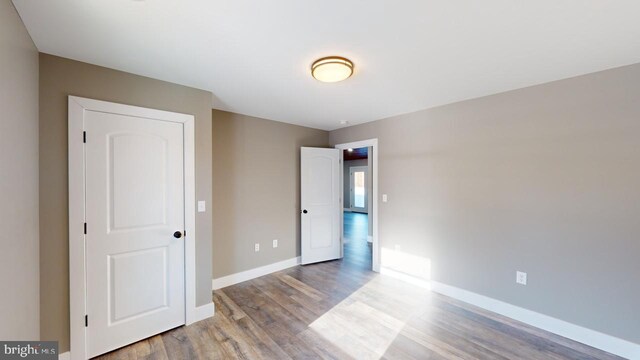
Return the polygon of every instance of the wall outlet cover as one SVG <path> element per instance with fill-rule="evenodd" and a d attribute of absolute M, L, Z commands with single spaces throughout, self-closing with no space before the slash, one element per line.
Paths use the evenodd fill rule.
<path fill-rule="evenodd" d="M 273 248 L 277 248 L 278 246 L 278 239 L 275 239 L 271 242 L 273 242 Z"/>
<path fill-rule="evenodd" d="M 258 243 L 256 243 L 255 246 L 255 252 L 259 252 L 260 248 L 260 244 Z"/>
<path fill-rule="evenodd" d="M 516 283 L 523 285 L 527 285 L 527 273 L 519 271 L 517 271 L 516 274 Z"/>
<path fill-rule="evenodd" d="M 198 201 L 197 204 L 198 212 L 205 212 L 206 210 L 206 202 L 204 201 Z"/>

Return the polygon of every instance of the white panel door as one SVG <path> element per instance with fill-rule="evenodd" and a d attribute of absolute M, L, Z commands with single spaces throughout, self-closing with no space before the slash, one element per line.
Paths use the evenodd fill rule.
<path fill-rule="evenodd" d="M 181 325 L 185 323 L 184 262 L 184 230 L 183 125 L 178 123 L 98 112 L 85 111 L 84 123 L 87 140 L 85 147 L 86 215 L 87 228 L 86 243 L 86 304 L 88 317 L 87 338 L 87 356 L 92 357 Z"/>
<path fill-rule="evenodd" d="M 340 225 L 340 189 L 339 184 L 340 178 L 339 149 L 310 148 L 302 147 L 301 152 L 301 263 L 306 264 L 341 258 Z"/>

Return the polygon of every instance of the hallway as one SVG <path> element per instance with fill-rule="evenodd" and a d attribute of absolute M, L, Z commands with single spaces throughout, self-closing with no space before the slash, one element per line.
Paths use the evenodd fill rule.
<path fill-rule="evenodd" d="M 344 212 L 344 228 L 343 232 L 344 240 L 344 260 L 355 264 L 365 269 L 371 270 L 372 258 L 372 250 L 371 243 L 367 242 L 368 232 L 368 215 L 363 213 L 349 212 Z"/>

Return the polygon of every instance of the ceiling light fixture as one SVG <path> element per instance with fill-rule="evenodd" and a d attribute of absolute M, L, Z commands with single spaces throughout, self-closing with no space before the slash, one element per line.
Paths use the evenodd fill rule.
<path fill-rule="evenodd" d="M 312 76 L 319 81 L 332 83 L 333 82 L 338 82 L 349 78 L 353 73 L 353 63 L 349 60 L 345 58 L 336 56 L 331 56 L 316 60 L 311 67 Z"/>

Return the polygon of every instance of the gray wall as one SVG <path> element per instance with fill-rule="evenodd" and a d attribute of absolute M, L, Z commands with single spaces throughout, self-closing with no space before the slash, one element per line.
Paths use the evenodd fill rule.
<path fill-rule="evenodd" d="M 214 226 L 213 247 L 213 279 L 299 256 L 300 222 L 300 146 L 326 147 L 328 143 L 328 132 L 221 111 L 213 110 L 213 222 Z M 279 239 L 279 247 L 274 249 L 271 244 L 273 239 Z M 260 252 L 254 252 L 254 243 L 260 243 Z"/>
<path fill-rule="evenodd" d="M 38 186 L 38 53 L 11 2 L 7 0 L 0 0 L 0 190 L 0 218 L 5 226 L 0 235 L 0 282 L 3 290 L 0 299 L 0 340 L 36 340 L 40 339 L 39 322 L 39 313 Z"/>
<path fill-rule="evenodd" d="M 402 252 L 421 256 L 431 261 L 434 280 L 481 294 L 640 344 L 640 280 L 640 220 L 640 64 L 625 67 L 458 103 L 334 131 L 330 135 L 331 144 L 374 138 L 379 138 L 379 195 L 389 194 L 389 203 L 380 203 L 379 226 L 381 247 L 393 251 L 398 244 Z M 528 286 L 515 284 L 515 270 L 528 271 Z"/>
<path fill-rule="evenodd" d="M 67 96 L 71 95 L 195 115 L 196 139 L 196 199 L 207 201 L 210 210 L 212 180 L 211 93 L 204 91 L 49 55 L 40 54 L 40 224 L 41 234 L 40 245 L 41 261 L 40 265 L 41 297 L 41 333 L 43 339 L 60 341 L 60 352 L 69 351 L 68 214 L 68 203 Z M 211 302 L 211 267 L 212 211 L 196 214 L 196 296 L 198 306 Z"/>

